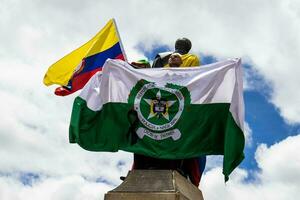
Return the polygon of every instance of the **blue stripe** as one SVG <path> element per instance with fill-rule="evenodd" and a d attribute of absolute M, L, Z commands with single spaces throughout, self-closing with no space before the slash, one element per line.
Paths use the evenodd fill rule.
<path fill-rule="evenodd" d="M 102 67 L 107 59 L 110 58 L 114 59 L 115 58 L 119 55 L 123 53 L 122 52 L 119 42 L 110 48 L 104 51 L 94 55 L 85 58 L 85 66 L 84 68 L 77 76 L 86 72 L 88 72 L 94 70 L 94 69 Z"/>

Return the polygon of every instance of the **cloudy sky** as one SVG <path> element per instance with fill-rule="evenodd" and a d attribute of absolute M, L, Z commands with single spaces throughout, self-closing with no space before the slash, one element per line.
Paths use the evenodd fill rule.
<path fill-rule="evenodd" d="M 221 164 L 223 159 L 219 156 L 208 157 L 207 167 L 200 186 L 205 198 L 209 200 L 226 199 L 264 199 L 281 200 L 293 199 L 300 196 L 300 157 L 297 151 L 300 145 L 300 68 L 299 64 L 300 46 L 300 0 L 226 0 L 196 0 L 192 1 L 164 0 L 122 0 L 83 1 L 73 0 L 0 0 L 0 101 L 0 200 L 41 199 L 49 200 L 88 199 L 103 199 L 103 194 L 120 184 L 119 177 L 126 174 L 132 163 L 132 154 L 124 152 L 112 153 L 95 153 L 85 151 L 77 146 L 68 143 L 68 128 L 73 100 L 78 93 L 65 98 L 57 97 L 53 94 L 54 87 L 45 87 L 42 83 L 43 76 L 49 66 L 63 56 L 86 42 L 102 28 L 110 18 L 115 18 L 129 62 L 145 57 L 151 60 L 158 51 L 172 50 L 175 39 L 184 36 L 191 39 L 193 43 L 192 53 L 200 55 L 204 64 L 235 57 L 241 57 L 243 61 L 245 86 L 244 92 L 246 112 L 245 116 L 247 143 L 245 149 L 246 158 L 230 177 L 230 181 L 224 185 Z"/>

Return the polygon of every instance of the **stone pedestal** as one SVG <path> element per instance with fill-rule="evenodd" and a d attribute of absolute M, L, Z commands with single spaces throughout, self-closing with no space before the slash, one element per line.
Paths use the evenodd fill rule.
<path fill-rule="evenodd" d="M 134 170 L 129 172 L 126 178 L 123 183 L 113 190 L 108 192 L 105 196 L 105 200 L 203 200 L 203 197 L 201 191 L 177 172 L 178 171 L 166 170 Z"/>

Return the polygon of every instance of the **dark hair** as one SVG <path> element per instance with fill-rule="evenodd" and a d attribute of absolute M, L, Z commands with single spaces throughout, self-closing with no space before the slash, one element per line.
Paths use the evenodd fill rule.
<path fill-rule="evenodd" d="M 176 40 L 175 45 L 175 52 L 177 52 L 181 54 L 185 54 L 189 52 L 192 46 L 192 44 L 190 40 L 186 38 L 180 38 Z"/>

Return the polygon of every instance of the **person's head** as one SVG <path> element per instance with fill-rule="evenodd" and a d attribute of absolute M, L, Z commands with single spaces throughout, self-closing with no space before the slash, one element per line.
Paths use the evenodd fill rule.
<path fill-rule="evenodd" d="M 168 63 L 170 67 L 179 67 L 182 63 L 182 59 L 180 54 L 178 53 L 172 53 L 169 58 Z"/>
<path fill-rule="evenodd" d="M 132 62 L 131 65 L 135 68 L 139 69 L 146 68 L 150 68 L 150 64 L 147 60 L 143 59 L 141 60 L 139 60 L 135 62 Z"/>
<path fill-rule="evenodd" d="M 183 54 L 187 54 L 190 50 L 192 46 L 192 44 L 190 40 L 186 38 L 180 38 L 176 40 L 175 45 L 175 52 L 179 53 L 183 55 Z"/>

